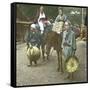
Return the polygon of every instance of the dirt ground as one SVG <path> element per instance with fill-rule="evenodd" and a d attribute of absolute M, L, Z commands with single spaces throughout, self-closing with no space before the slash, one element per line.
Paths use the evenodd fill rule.
<path fill-rule="evenodd" d="M 41 56 L 40 60 L 38 60 L 38 64 L 36 66 L 34 65 L 30 67 L 27 66 L 29 62 L 29 60 L 27 58 L 25 49 L 25 45 L 24 43 L 20 44 L 17 44 L 17 61 L 16 59 L 17 64 L 16 69 L 17 67 L 16 71 L 17 75 L 16 79 L 17 77 L 16 81 L 17 79 L 17 86 L 30 85 L 35 85 L 50 84 L 68 83 L 81 82 L 86 82 L 87 80 L 87 57 L 86 50 L 87 46 L 85 41 L 77 41 L 77 48 L 76 55 L 79 59 L 79 64 L 80 62 L 79 69 L 74 73 L 73 80 L 68 79 L 66 78 L 68 74 L 66 72 L 62 74 L 62 73 L 57 71 L 57 60 L 56 53 L 57 52 L 53 51 L 52 52 L 50 55 L 50 59 L 48 60 L 43 61 Z"/>

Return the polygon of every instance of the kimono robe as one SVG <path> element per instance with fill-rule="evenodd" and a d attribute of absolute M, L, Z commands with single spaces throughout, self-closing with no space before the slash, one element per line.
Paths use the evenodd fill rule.
<path fill-rule="evenodd" d="M 65 22 L 67 20 L 67 16 L 65 15 L 60 16 L 62 15 L 58 15 L 55 20 L 55 22 L 60 22 L 61 21 Z"/>
<path fill-rule="evenodd" d="M 45 32 L 44 31 L 44 25 L 42 20 L 39 20 L 43 18 L 43 19 L 46 18 L 44 11 L 41 15 L 41 12 L 38 19 L 38 23 L 40 27 L 41 33 Z"/>
<path fill-rule="evenodd" d="M 31 43 L 32 46 L 37 45 L 38 48 L 40 48 L 41 42 L 41 36 L 40 32 L 36 31 L 37 32 L 29 31 L 28 31 L 25 36 L 25 40 L 27 44 L 30 43 Z"/>
<path fill-rule="evenodd" d="M 72 30 L 68 30 L 70 31 L 65 31 L 64 30 L 63 35 L 62 39 L 63 37 L 62 41 L 62 45 L 61 45 L 63 52 L 65 61 L 69 56 L 71 56 L 75 54 L 76 47 L 76 43 L 75 34 Z"/>

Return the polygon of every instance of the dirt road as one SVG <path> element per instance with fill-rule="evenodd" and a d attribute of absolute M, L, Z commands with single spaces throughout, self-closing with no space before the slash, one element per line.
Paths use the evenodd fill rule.
<path fill-rule="evenodd" d="M 34 65 L 30 67 L 27 67 L 27 66 L 29 62 L 29 60 L 27 58 L 25 50 L 25 44 L 18 44 L 17 47 L 17 62 L 16 60 L 17 64 L 17 86 L 30 85 L 34 85 L 49 84 L 65 83 L 78 82 L 86 82 L 87 80 L 87 68 L 86 64 L 87 66 L 86 62 L 87 64 L 86 48 L 86 42 L 82 41 L 78 41 L 77 43 L 77 47 L 76 56 L 79 58 L 80 66 L 77 72 L 74 73 L 74 77 L 73 80 L 66 79 L 67 73 L 63 73 L 63 74 L 59 72 L 57 72 L 57 60 L 56 53 L 57 52 L 53 51 L 50 57 L 50 59 L 48 62 L 47 60 L 43 61 L 41 57 L 39 61 L 38 60 L 38 65 L 36 66 Z"/>

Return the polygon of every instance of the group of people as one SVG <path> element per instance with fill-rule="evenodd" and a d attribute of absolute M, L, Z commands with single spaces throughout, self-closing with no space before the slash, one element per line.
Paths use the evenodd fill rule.
<path fill-rule="evenodd" d="M 37 26 L 40 31 L 42 35 L 44 32 L 44 30 L 47 25 L 51 25 L 51 23 L 46 16 L 44 11 L 44 7 L 42 5 L 40 8 L 40 11 L 37 12 L 37 17 L 36 15 L 37 19 L 35 19 L 33 24 L 31 24 L 31 29 L 37 29 Z"/>
<path fill-rule="evenodd" d="M 55 20 L 54 25 L 52 26 L 56 26 L 58 24 L 56 23 L 60 23 L 58 25 L 58 27 L 59 25 L 58 30 L 57 32 L 56 30 L 57 34 L 59 30 L 59 35 L 62 31 L 62 45 L 61 45 L 63 53 L 65 57 L 66 58 L 74 54 L 75 54 L 76 48 L 76 43 L 75 34 L 72 30 L 71 28 L 71 24 L 66 15 L 63 14 L 63 10 L 60 6 L 58 9 L 59 13 Z M 32 24 L 30 28 L 31 29 L 30 32 L 33 31 L 32 34 L 33 35 L 28 35 L 29 37 L 28 36 L 29 40 L 27 40 L 31 42 L 29 43 L 33 43 L 36 38 L 36 41 L 37 45 L 40 49 L 41 40 L 41 36 L 44 32 L 45 29 L 44 29 L 46 26 L 51 24 L 49 20 L 47 18 L 44 11 L 44 7 L 42 5 L 40 8 L 40 12 L 39 12 L 37 20 L 37 24 L 35 23 Z M 62 30 L 60 30 L 60 24 L 64 26 L 63 27 Z M 36 30 L 39 25 L 39 28 L 36 33 L 34 30 Z"/>

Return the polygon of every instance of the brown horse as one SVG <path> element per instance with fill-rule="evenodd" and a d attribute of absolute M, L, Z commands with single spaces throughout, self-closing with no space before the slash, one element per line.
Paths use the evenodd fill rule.
<path fill-rule="evenodd" d="M 58 66 L 57 70 L 59 71 L 59 69 L 62 73 L 63 72 L 62 63 L 62 47 L 61 49 L 62 38 L 61 34 L 57 34 L 56 32 L 52 31 L 48 32 L 43 34 L 43 35 L 41 49 L 42 47 L 42 55 L 44 60 L 45 58 L 44 54 L 45 52 L 45 47 L 46 45 L 46 49 L 47 59 L 49 59 L 49 56 L 51 48 L 51 47 L 55 48 L 53 49 L 56 50 L 57 54 L 58 59 L 57 57 L 58 61 Z"/>

